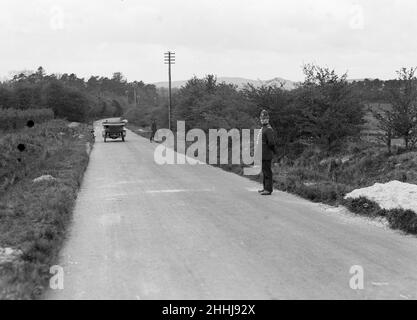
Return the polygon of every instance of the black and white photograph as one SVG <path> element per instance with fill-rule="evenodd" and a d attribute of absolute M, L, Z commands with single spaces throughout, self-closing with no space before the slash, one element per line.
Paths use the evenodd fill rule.
<path fill-rule="evenodd" d="M 389 300 L 396 301 L 417 300 L 417 6 L 416 0 L 15 0 L 0 0 L 0 300 L 125 300 L 154 302 L 149 319 L 258 318 L 267 311 L 261 302 Z"/>

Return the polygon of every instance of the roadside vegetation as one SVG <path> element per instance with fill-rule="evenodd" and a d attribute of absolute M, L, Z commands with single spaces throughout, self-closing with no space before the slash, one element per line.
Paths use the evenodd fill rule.
<path fill-rule="evenodd" d="M 68 127 L 68 122 L 61 120 L 54 120 L 41 124 L 37 124 L 32 128 L 25 128 L 17 133 L 7 134 L 0 139 L 0 147 L 2 151 L 0 158 L 1 167 L 0 176 L 0 247 L 7 248 L 13 248 L 17 253 L 15 259 L 0 263 L 0 299 L 30 299 L 37 298 L 44 290 L 48 284 L 50 276 L 49 270 L 51 266 L 57 263 L 57 257 L 66 233 L 66 229 L 71 219 L 71 213 L 83 175 L 88 163 L 87 143 L 92 143 L 89 131 L 89 126 L 81 124 L 75 128 Z M 47 179 L 36 181 L 38 177 L 47 177 Z"/>
<path fill-rule="evenodd" d="M 21 74 L 0 85 L 0 276 L 0 299 L 36 299 L 44 292 L 51 276 L 50 267 L 58 262 L 57 257 L 65 237 L 68 224 L 71 220 L 73 207 L 89 157 L 88 151 L 93 143 L 89 121 L 92 108 L 88 101 L 88 95 L 84 92 L 68 85 L 54 77 L 45 74 L 40 67 L 36 73 Z M 80 121 L 70 126 L 70 121 Z"/>

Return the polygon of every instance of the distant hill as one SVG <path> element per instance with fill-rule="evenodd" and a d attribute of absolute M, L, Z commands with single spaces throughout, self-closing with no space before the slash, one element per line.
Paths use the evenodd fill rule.
<path fill-rule="evenodd" d="M 366 80 L 373 81 L 377 79 L 374 78 L 363 78 L 359 79 L 348 79 L 346 80 L 350 83 L 357 82 L 362 82 Z"/>
<path fill-rule="evenodd" d="M 292 90 L 296 88 L 297 84 L 298 83 L 288 80 L 277 77 L 273 79 L 267 80 L 255 80 L 243 78 L 235 77 L 218 77 L 216 81 L 220 83 L 223 82 L 230 84 L 237 85 L 239 89 L 243 88 L 247 83 L 254 85 L 255 87 L 259 87 L 262 85 L 274 85 L 281 86 L 283 83 L 283 88 L 287 90 Z M 188 80 L 181 80 L 179 81 L 172 81 L 172 88 L 179 88 L 185 85 Z M 157 87 L 168 88 L 168 82 L 158 82 L 153 84 Z"/>

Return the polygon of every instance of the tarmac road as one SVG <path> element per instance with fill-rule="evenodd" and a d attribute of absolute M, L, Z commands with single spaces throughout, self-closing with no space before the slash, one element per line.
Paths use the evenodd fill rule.
<path fill-rule="evenodd" d="M 313 204 L 290 194 L 276 192 L 270 197 L 261 197 L 257 192 L 259 184 L 246 178 L 205 165 L 156 165 L 152 154 L 156 145 L 128 131 L 126 142 L 102 143 L 101 132 L 96 132 L 97 139 L 75 208 L 73 223 L 65 246 L 61 254 L 61 264 L 65 273 L 63 290 L 50 290 L 44 298 L 51 299 L 383 299 L 417 299 L 417 238 L 386 229 L 377 224 L 323 205 Z M 353 290 L 349 285 L 352 275 L 349 270 L 355 265 L 362 266 L 364 273 L 364 290 Z"/>

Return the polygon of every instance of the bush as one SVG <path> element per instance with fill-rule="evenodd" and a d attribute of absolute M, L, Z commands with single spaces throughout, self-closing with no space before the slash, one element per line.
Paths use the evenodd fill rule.
<path fill-rule="evenodd" d="M 387 210 L 388 209 L 381 209 L 380 206 L 376 203 L 363 197 L 353 199 L 345 199 L 341 202 L 351 211 L 357 214 L 373 217 L 377 217 L 378 216 L 386 218 L 389 224 L 392 229 L 396 229 L 413 234 L 417 234 L 417 214 L 410 210 L 399 209 L 399 208 Z"/>
<path fill-rule="evenodd" d="M 69 121 L 74 121 L 81 122 L 85 121 L 89 112 L 89 102 L 86 96 L 80 91 L 71 87 L 67 87 L 58 82 L 52 82 L 45 88 L 46 102 L 47 107 L 50 108 L 54 111 L 56 117 L 67 119 Z"/>
<path fill-rule="evenodd" d="M 149 116 L 147 116 L 143 110 L 136 107 L 131 107 L 133 108 L 130 108 L 125 112 L 124 117 L 125 118 L 129 121 L 129 123 L 137 125 L 143 127 L 149 126 L 151 122 Z"/>
<path fill-rule="evenodd" d="M 378 204 L 372 201 L 371 201 L 364 197 L 359 197 L 361 198 L 351 199 L 353 198 L 344 199 L 340 202 L 345 206 L 351 211 L 357 214 L 375 217 L 378 216 L 383 216 L 385 212 L 383 212 Z"/>
<path fill-rule="evenodd" d="M 417 214 L 411 210 L 397 209 L 390 210 L 384 210 L 384 214 L 386 217 L 392 229 L 397 229 L 414 234 L 417 234 Z"/>

